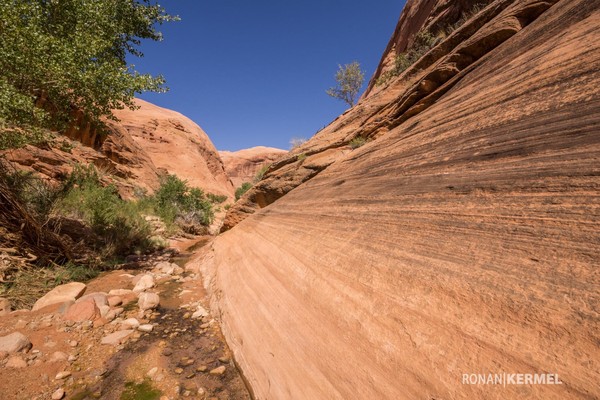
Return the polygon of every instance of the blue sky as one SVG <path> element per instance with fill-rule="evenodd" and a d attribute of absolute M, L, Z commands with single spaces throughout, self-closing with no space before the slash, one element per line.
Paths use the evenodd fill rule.
<path fill-rule="evenodd" d="M 310 137 L 346 109 L 345 104 L 326 95 L 325 90 L 335 84 L 334 77 L 338 65 L 358 61 L 366 72 L 365 84 L 373 73 L 392 33 L 404 4 L 404 0 L 381 0 L 374 2 L 355 0 L 254 1 L 242 0 L 178 0 L 161 3 L 169 13 L 179 15 L 182 21 L 161 26 L 164 42 L 145 42 L 141 48 L 146 57 L 130 60 L 140 72 L 165 75 L 170 91 L 165 94 L 146 93 L 138 96 L 157 105 L 178 111 L 195 121 L 205 130 L 219 150 L 236 150 L 261 145 L 288 149 L 291 137 Z"/>

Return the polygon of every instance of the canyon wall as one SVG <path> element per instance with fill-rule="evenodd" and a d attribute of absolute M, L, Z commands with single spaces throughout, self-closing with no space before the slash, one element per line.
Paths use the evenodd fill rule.
<path fill-rule="evenodd" d="M 600 161 L 600 2 L 596 0 L 513 1 L 496 0 L 430 51 L 415 66 L 372 93 L 297 150 L 271 166 L 263 181 L 247 194 L 229 217 L 229 230 L 218 237 L 209 251 L 197 256 L 195 267 L 202 269 L 227 340 L 257 399 L 589 399 L 600 398 Z M 463 375 L 491 373 L 558 373 L 561 385 L 465 385 Z M 355 150 L 347 145 L 350 139 L 359 135 L 369 141 Z"/>
<path fill-rule="evenodd" d="M 254 147 L 233 152 L 229 151 L 218 151 L 223 163 L 227 174 L 231 180 L 236 189 L 246 182 L 253 182 L 261 170 L 267 167 L 283 155 L 289 151 L 263 146 Z"/>
<path fill-rule="evenodd" d="M 76 164 L 93 164 L 100 170 L 106 182 L 114 184 L 123 197 L 130 198 L 141 192 L 153 192 L 160 185 L 160 177 L 170 173 L 188 181 L 191 186 L 199 187 L 208 192 L 233 197 L 233 186 L 226 173 L 221 159 L 216 149 L 204 131 L 190 119 L 176 112 L 136 99 L 136 104 L 139 108 L 135 110 L 126 109 L 113 111 L 119 121 L 107 120 L 104 134 L 86 123 L 80 118 L 78 123 L 71 126 L 64 135 L 57 134 L 55 139 L 42 146 L 31 146 L 6 152 L 7 158 L 20 169 L 39 173 L 52 180 L 57 180 L 67 175 Z"/>

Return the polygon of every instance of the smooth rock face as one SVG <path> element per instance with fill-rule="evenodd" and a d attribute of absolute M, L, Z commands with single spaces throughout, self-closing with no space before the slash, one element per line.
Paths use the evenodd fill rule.
<path fill-rule="evenodd" d="M 108 305 L 107 295 L 106 293 L 96 292 L 98 293 L 93 293 L 87 294 L 83 296 L 76 301 L 76 303 L 79 303 L 90 299 L 94 301 L 97 307 L 101 308 L 100 307 Z"/>
<path fill-rule="evenodd" d="M 128 109 L 116 110 L 115 115 L 121 120 L 121 124 L 150 158 L 155 166 L 188 181 L 191 186 L 200 187 L 207 192 L 225 195 L 232 197 L 234 188 L 225 172 L 223 164 L 216 149 L 204 131 L 196 124 L 188 118 L 174 111 L 162 108 L 136 98 L 136 105 L 141 108 L 133 111 Z"/>
<path fill-rule="evenodd" d="M 235 188 L 239 187 L 245 182 L 253 182 L 258 172 L 264 167 L 269 165 L 289 151 L 275 148 L 260 146 L 241 150 L 235 152 L 225 151 L 218 151 L 223 163 L 227 174 L 230 178 Z"/>
<path fill-rule="evenodd" d="M 152 309 L 158 307 L 160 300 L 159 296 L 157 294 L 153 293 L 140 293 L 138 301 L 138 305 L 140 309 L 140 310 L 144 311 L 150 309 Z"/>
<path fill-rule="evenodd" d="M 58 286 L 53 289 L 37 301 L 33 306 L 32 311 L 35 311 L 48 306 L 78 299 L 84 292 L 86 288 L 85 284 L 77 282 L 72 282 L 70 283 Z"/>
<path fill-rule="evenodd" d="M 6 336 L 0 337 L 0 352 L 15 353 L 24 350 L 30 349 L 32 345 L 30 341 L 26 336 L 19 332 L 15 332 Z"/>
<path fill-rule="evenodd" d="M 455 64 L 475 55 L 484 38 L 493 41 L 499 33 L 514 33 L 516 24 L 529 23 L 444 84 L 444 90 L 422 100 L 430 102 L 421 112 L 408 116 L 404 110 L 406 90 L 414 84 L 424 90 L 432 90 L 432 71 L 444 72 L 434 65 L 409 84 L 401 80 L 369 98 L 335 122 L 329 133 L 378 127 L 373 141 L 336 159 L 329 167 L 218 237 L 204 263 L 209 286 L 218 294 L 212 299 L 222 315 L 224 333 L 257 398 L 276 399 L 508 399 L 525 398 L 554 399 L 600 398 L 599 350 L 600 268 L 600 162 L 600 9 L 595 1 L 561 0 L 538 17 L 534 12 L 546 2 L 515 1 L 473 39 L 466 39 L 456 53 Z M 462 384 L 463 373 L 537 373 L 557 373 L 563 385 L 508 385 L 504 387 Z M 328 140 L 320 134 L 306 148 Z"/>

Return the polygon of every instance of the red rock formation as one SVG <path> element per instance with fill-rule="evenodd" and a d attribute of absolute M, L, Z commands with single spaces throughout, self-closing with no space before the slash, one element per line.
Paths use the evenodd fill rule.
<path fill-rule="evenodd" d="M 159 177 L 164 174 L 171 173 L 208 192 L 233 196 L 233 186 L 224 172 L 223 164 L 214 146 L 202 129 L 186 117 L 176 112 L 161 108 L 141 100 L 135 101 L 141 107 L 137 110 L 119 110 L 115 112 L 120 122 L 107 121 L 107 134 L 100 134 L 82 119 L 67 131 L 67 136 L 75 141 L 59 136 L 54 144 L 41 148 L 32 146 L 8 152 L 6 156 L 22 169 L 38 172 L 52 179 L 58 179 L 71 171 L 73 165 L 80 163 L 85 164 L 92 163 L 109 177 L 110 181 L 115 184 L 123 196 L 131 197 L 138 188 L 151 192 L 159 186 Z M 68 146 L 62 147 L 63 140 Z"/>
<path fill-rule="evenodd" d="M 258 399 L 489 399 L 528 398 L 551 399 L 600 398 L 599 344 L 600 274 L 600 134 L 600 9 L 598 1 L 577 0 L 497 2 L 491 6 L 504 5 L 488 22 L 468 26 L 439 45 L 428 67 L 401 76 L 338 119 L 299 150 L 307 155 L 300 160 L 291 156 L 273 166 L 265 179 L 252 194 L 258 211 L 215 240 L 212 250 L 197 260 L 222 318 L 223 331 Z M 464 373 L 557 373 L 562 385 L 464 385 Z M 355 151 L 344 145 L 355 134 L 364 134 L 373 140 Z M 326 149 L 333 158 L 319 161 Z M 293 184 L 294 190 L 283 193 L 285 184 Z M 259 197 L 270 205 L 260 208 Z"/>
<path fill-rule="evenodd" d="M 140 108 L 133 111 L 128 109 L 115 111 L 115 116 L 121 120 L 120 125 L 124 127 L 135 141 L 152 160 L 155 166 L 160 170 L 173 174 L 188 181 L 191 186 L 201 187 L 208 192 L 216 194 L 222 194 L 232 197 L 234 188 L 225 172 L 223 164 L 216 149 L 204 131 L 196 124 L 188 118 L 177 112 L 162 108 L 136 98 L 136 103 Z"/>
<path fill-rule="evenodd" d="M 269 147 L 259 146 L 241 150 L 235 152 L 225 151 L 218 151 L 223 162 L 227 174 L 236 188 L 240 186 L 245 182 L 252 182 L 260 170 L 270 165 L 284 154 L 288 153 L 288 151 Z"/>

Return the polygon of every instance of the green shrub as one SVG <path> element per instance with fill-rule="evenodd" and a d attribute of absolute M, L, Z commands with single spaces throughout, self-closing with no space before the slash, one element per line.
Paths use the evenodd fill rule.
<path fill-rule="evenodd" d="M 393 69 L 390 70 L 384 73 L 377 79 L 376 84 L 381 85 L 385 84 L 391 80 L 394 77 L 399 75 L 410 67 L 415 63 L 432 48 L 436 45 L 439 39 L 428 31 L 424 30 L 417 33 L 411 46 L 407 51 L 396 56 Z"/>
<path fill-rule="evenodd" d="M 214 204 L 220 204 L 227 200 L 228 197 L 225 195 L 218 195 L 211 193 L 209 193 L 206 195 L 210 202 Z"/>
<path fill-rule="evenodd" d="M 306 159 L 307 158 L 307 154 L 305 153 L 301 153 L 296 156 L 297 161 L 302 161 Z"/>
<path fill-rule="evenodd" d="M 257 172 L 253 180 L 253 183 L 256 183 L 263 179 L 264 175 L 269 168 L 270 168 L 270 164 L 265 164 L 267 165 L 262 166 Z"/>
<path fill-rule="evenodd" d="M 236 201 L 240 199 L 253 185 L 249 182 L 246 182 L 236 189 L 235 193 L 235 197 Z"/>
<path fill-rule="evenodd" d="M 174 175 L 168 175 L 161 180 L 161 185 L 153 197 L 150 197 L 147 201 L 154 204 L 154 209 L 159 217 L 168 225 L 172 226 L 179 218 L 187 224 L 197 223 L 206 226 L 210 225 L 214 219 L 214 213 L 210 199 L 204 193 L 200 188 L 190 188 L 186 181 L 180 179 Z"/>
<path fill-rule="evenodd" d="M 358 136 L 354 138 L 349 142 L 349 146 L 353 149 L 359 148 L 360 147 L 367 143 L 367 139 L 361 136 Z"/>

